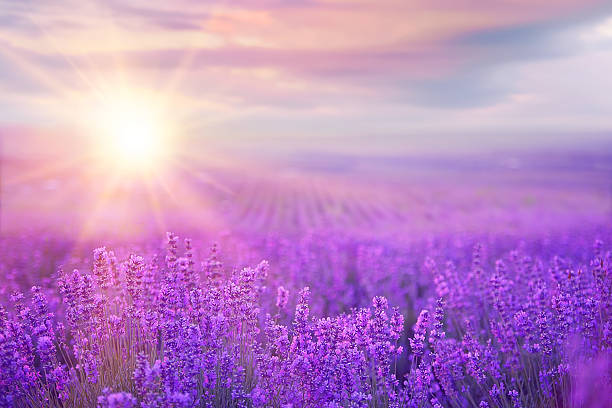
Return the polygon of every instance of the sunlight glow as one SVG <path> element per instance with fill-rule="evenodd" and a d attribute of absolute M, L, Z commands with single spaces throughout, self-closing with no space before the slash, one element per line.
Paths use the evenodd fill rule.
<path fill-rule="evenodd" d="M 116 154 L 127 160 L 139 161 L 152 159 L 156 154 L 159 147 L 159 129 L 154 117 L 148 113 L 134 107 L 130 107 L 120 106 L 117 110 L 110 113 L 106 123 L 108 135 Z"/>
<path fill-rule="evenodd" d="M 122 93 L 118 93 L 104 101 L 101 107 L 97 109 L 94 122 L 97 129 L 98 148 L 108 163 L 126 170 L 152 170 L 160 165 L 164 155 L 168 152 L 169 126 L 164 120 L 161 109 L 146 98 L 139 98 Z"/>

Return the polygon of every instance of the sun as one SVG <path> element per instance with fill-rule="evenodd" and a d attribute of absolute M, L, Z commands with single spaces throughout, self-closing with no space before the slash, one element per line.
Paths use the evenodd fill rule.
<path fill-rule="evenodd" d="M 119 103 L 108 112 L 104 120 L 110 149 L 123 161 L 134 161 L 136 163 L 155 159 L 159 152 L 161 140 L 160 129 L 161 125 L 157 121 L 154 115 L 142 106 L 135 106 L 128 103 Z"/>
<path fill-rule="evenodd" d="M 143 96 L 139 97 L 132 93 L 118 92 L 106 98 L 95 109 L 93 122 L 95 129 L 97 151 L 107 163 L 125 170 L 151 170 L 161 165 L 165 155 L 169 150 L 169 123 L 165 118 L 163 110 L 152 99 Z"/>

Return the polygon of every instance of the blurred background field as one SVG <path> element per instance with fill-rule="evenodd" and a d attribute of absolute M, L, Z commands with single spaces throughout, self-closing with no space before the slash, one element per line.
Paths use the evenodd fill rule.
<path fill-rule="evenodd" d="M 551 233 L 568 228 L 591 227 L 608 223 L 612 216 L 612 156 L 605 152 L 598 153 L 516 153 L 500 152 L 446 156 L 380 156 L 304 153 L 279 156 L 254 154 L 248 157 L 217 153 L 212 160 L 192 158 L 153 176 L 143 177 L 131 173 L 113 174 L 107 169 L 83 161 L 71 163 L 62 157 L 43 157 L 39 159 L 4 158 L 2 165 L 2 229 L 4 233 L 15 233 L 32 228 L 70 237 L 139 239 L 155 232 L 161 236 L 166 230 L 233 234 L 243 232 L 292 234 L 319 229 L 340 230 L 371 235 L 419 235 L 443 232 Z"/>

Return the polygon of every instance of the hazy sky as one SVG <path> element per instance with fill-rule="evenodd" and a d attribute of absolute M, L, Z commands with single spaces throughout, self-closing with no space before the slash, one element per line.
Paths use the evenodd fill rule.
<path fill-rule="evenodd" d="M 86 137 L 88 114 L 101 94 L 111 99 L 118 89 L 127 88 L 141 100 L 164 100 L 165 116 L 180 124 L 180 131 L 204 140 L 255 147 L 309 149 L 328 143 L 330 149 L 390 151 L 428 149 L 462 150 L 480 147 L 582 145 L 586 140 L 597 142 L 612 137 L 612 7 L 609 0 L 366 0 L 144 0 L 134 1 L 112 0 L 0 0 L 0 127 L 9 150 L 40 148 L 41 144 L 25 142 L 36 137 L 54 141 L 57 133 Z"/>

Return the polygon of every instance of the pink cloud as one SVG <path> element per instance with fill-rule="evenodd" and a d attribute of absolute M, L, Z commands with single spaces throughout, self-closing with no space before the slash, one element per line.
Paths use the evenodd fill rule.
<path fill-rule="evenodd" d="M 362 113 L 364 118 L 381 105 L 392 105 L 400 113 L 407 106 L 464 109 L 493 105 L 513 94 L 513 77 L 491 78 L 494 71 L 504 63 L 556 57 L 578 52 L 580 48 L 555 38 L 558 33 L 612 11 L 605 0 L 512 1 L 440 0 L 423 1 L 397 0 L 209 1 L 182 0 L 171 4 L 161 0 L 148 0 L 126 4 L 117 1 L 96 3 L 99 7 L 89 8 L 79 5 L 16 7 L 8 11 L 17 18 L 0 29 L 0 88 L 33 93 L 28 72 L 36 72 L 52 82 L 58 82 L 69 91 L 86 92 L 89 81 L 102 88 L 109 78 L 125 72 L 132 82 L 143 86 L 163 88 L 177 76 L 176 87 L 185 97 L 230 106 L 238 116 L 244 106 L 275 107 L 280 111 L 288 108 L 319 109 L 323 106 L 370 105 Z M 26 25 L 23 21 L 34 21 L 36 26 Z M 398 113 L 398 122 L 403 121 L 403 114 Z"/>

